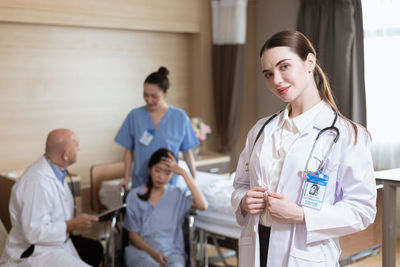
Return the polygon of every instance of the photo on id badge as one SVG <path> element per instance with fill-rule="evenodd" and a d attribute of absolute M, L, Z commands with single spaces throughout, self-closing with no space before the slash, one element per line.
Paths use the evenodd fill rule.
<path fill-rule="evenodd" d="M 314 183 L 307 181 L 306 183 L 306 187 L 304 191 L 304 196 L 305 196 L 318 201 L 323 201 L 323 192 L 322 192 L 324 188 L 316 183 Z"/>
<path fill-rule="evenodd" d="M 301 205 L 319 210 L 322 206 L 324 195 L 326 188 L 327 183 L 329 179 L 329 176 L 325 174 L 325 166 L 321 166 L 322 158 L 320 153 L 315 153 L 319 155 L 315 155 L 311 156 L 308 163 L 306 167 L 305 176 L 305 181 L 301 201 Z M 317 170 L 313 172 L 308 169 Z"/>

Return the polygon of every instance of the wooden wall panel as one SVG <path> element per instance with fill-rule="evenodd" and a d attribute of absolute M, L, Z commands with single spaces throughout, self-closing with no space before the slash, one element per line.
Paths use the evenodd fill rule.
<path fill-rule="evenodd" d="M 198 33 L 200 16 L 199 7 L 201 1 L 197 0 L 116 0 L 111 1 L 103 0 L 70 0 L 66 1 L 58 0 L 2 0 L 0 3 L 0 21 L 7 22 L 16 22 L 40 24 L 65 25 L 108 28 L 129 29 L 153 31 L 161 31 L 187 33 Z"/>
<path fill-rule="evenodd" d="M 202 18 L 200 22 L 200 34 L 195 34 L 191 35 L 191 48 L 190 52 L 191 68 L 191 78 L 192 82 L 190 92 L 191 115 L 202 118 L 204 122 L 210 125 L 213 131 L 215 128 L 215 113 L 213 100 L 212 81 L 212 50 L 211 19 L 211 5 L 209 1 L 200 1 L 199 13 L 201 14 Z M 204 147 L 208 150 L 215 151 L 216 144 L 217 140 L 215 131 L 211 134 L 211 138 L 204 143 Z"/>
<path fill-rule="evenodd" d="M 164 65 L 170 69 L 171 90 L 167 101 L 190 112 L 188 101 L 191 82 L 190 78 L 189 51 L 191 44 L 191 35 L 170 33 L 116 30 L 5 23 L 0 23 L 0 171 L 25 168 L 43 153 L 46 135 L 53 128 L 64 127 L 74 129 L 82 142 L 78 162 L 69 168 L 83 177 L 83 184 L 88 184 L 89 168 L 92 164 L 121 160 L 122 156 L 122 149 L 112 141 L 127 113 L 134 107 L 144 104 L 142 97 L 142 87 L 144 79 L 151 71 L 155 71 L 160 65 Z"/>

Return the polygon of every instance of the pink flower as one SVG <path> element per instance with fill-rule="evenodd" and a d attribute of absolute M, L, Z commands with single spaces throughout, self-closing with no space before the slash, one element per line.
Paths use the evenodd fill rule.
<path fill-rule="evenodd" d="M 192 127 L 197 137 L 200 141 L 204 141 L 205 140 L 209 137 L 211 133 L 211 129 L 209 125 L 205 124 L 200 118 L 194 117 L 191 120 Z"/>

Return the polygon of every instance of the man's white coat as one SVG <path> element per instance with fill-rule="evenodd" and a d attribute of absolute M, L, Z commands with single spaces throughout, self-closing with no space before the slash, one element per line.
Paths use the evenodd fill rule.
<path fill-rule="evenodd" d="M 71 240 L 67 238 L 66 225 L 65 221 L 71 219 L 73 215 L 73 200 L 71 192 L 66 181 L 63 186 L 55 175 L 52 169 L 43 155 L 40 159 L 31 165 L 13 187 L 9 206 L 12 228 L 9 234 L 4 252 L 0 262 L 0 266 L 55 266 L 59 267 L 76 266 L 89 266 L 79 259 L 80 258 Z M 20 259 L 21 254 L 32 244 L 36 244 L 33 254 L 29 257 L 25 259 Z"/>

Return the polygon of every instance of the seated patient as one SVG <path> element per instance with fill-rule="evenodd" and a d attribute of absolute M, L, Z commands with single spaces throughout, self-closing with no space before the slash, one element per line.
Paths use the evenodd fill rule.
<path fill-rule="evenodd" d="M 146 186 L 141 186 L 133 189 L 129 194 L 127 198 L 127 212 L 124 221 L 124 226 L 129 232 L 130 245 L 125 248 L 125 263 L 129 266 L 144 266 L 148 267 L 155 266 L 185 266 L 186 258 L 185 254 L 182 227 L 183 222 L 191 207 L 201 210 L 207 209 L 207 203 L 204 197 L 186 171 L 179 166 L 173 154 L 168 149 L 158 149 L 151 157 L 148 164 L 150 175 Z M 174 173 L 182 176 L 187 184 L 189 190 L 180 188 L 168 183 Z"/>

